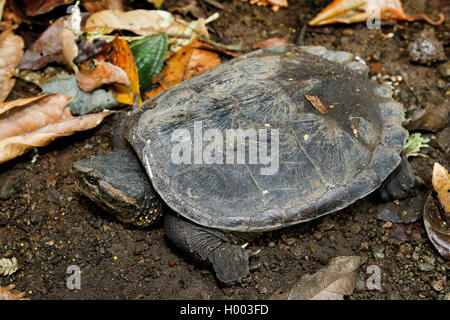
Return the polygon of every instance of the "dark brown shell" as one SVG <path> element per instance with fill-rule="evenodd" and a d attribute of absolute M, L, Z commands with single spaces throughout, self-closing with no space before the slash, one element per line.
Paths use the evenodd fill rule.
<path fill-rule="evenodd" d="M 287 47 L 255 51 L 230 61 L 182 83 L 162 93 L 133 112 L 126 136 L 138 154 L 156 190 L 171 208 L 186 218 L 204 226 L 222 229 L 247 232 L 272 230 L 310 220 L 345 207 L 375 190 L 399 163 L 401 150 L 408 133 L 401 127 L 402 106 L 391 99 L 389 88 L 378 86 L 367 79 L 366 68 L 348 53 L 328 50 L 322 47 Z M 186 128 L 192 134 L 195 121 L 202 121 L 203 131 L 219 128 L 225 137 L 226 129 L 276 129 L 279 133 L 279 169 L 275 175 L 261 175 L 262 164 L 195 164 L 174 164 L 171 155 L 175 142 L 171 140 L 174 130 Z M 317 97 L 323 106 L 314 106 L 311 97 Z M 212 142 L 203 141 L 203 149 Z"/>

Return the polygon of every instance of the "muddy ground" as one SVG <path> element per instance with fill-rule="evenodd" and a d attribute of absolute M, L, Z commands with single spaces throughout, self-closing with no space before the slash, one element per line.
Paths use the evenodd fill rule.
<path fill-rule="evenodd" d="M 244 283 L 233 286 L 225 286 L 219 283 L 209 269 L 197 266 L 183 256 L 165 239 L 161 222 L 148 229 L 142 230 L 124 226 L 107 213 L 99 209 L 77 190 L 71 170 L 74 161 L 110 150 L 113 118 L 109 118 L 99 128 L 59 140 L 49 146 L 30 153 L 0 166 L 0 222 L 15 216 L 0 228 L 0 257 L 17 257 L 21 268 L 13 275 L 0 278 L 0 287 L 13 283 L 31 299 L 267 299 L 280 288 L 296 281 L 305 273 L 313 273 L 328 263 L 334 257 L 344 255 L 360 255 L 368 260 L 360 267 L 355 292 L 347 299 L 449 299 L 450 289 L 448 282 L 450 262 L 441 258 L 429 242 L 421 219 L 411 224 L 394 224 L 390 226 L 377 219 L 381 203 L 378 197 L 374 194 L 341 211 L 305 224 L 262 235 L 247 246 L 249 251 L 262 250 L 251 262 L 258 266 Z M 440 74 L 436 67 L 413 64 L 408 61 L 408 45 L 413 36 L 428 26 L 422 22 L 400 22 L 383 26 L 381 30 L 369 30 L 364 24 L 307 28 L 303 40 L 306 45 L 323 45 L 329 48 L 347 50 L 371 63 L 380 62 L 383 68 L 379 73 L 404 77 L 397 87 L 395 98 L 404 104 L 408 115 L 412 110 L 449 102 L 449 84 Z M 256 6 L 236 0 L 222 1 L 226 10 L 219 10 L 221 18 L 211 26 L 212 38 L 219 42 L 231 44 L 241 44 L 249 50 L 254 43 L 272 37 L 283 37 L 294 43 L 298 40 L 301 29 L 309 19 L 327 4 L 326 0 L 289 0 L 289 8 L 273 13 L 270 9 Z M 410 160 L 417 174 L 429 182 L 434 161 L 450 167 L 448 153 L 449 127 L 439 132 L 424 134 L 432 139 L 431 147 L 423 151 L 428 157 L 415 157 Z M 448 45 L 450 13 L 448 2 L 435 0 L 408 0 L 403 2 L 407 13 L 425 12 L 435 17 L 438 11 L 446 15 L 446 23 L 435 28 L 437 36 Z M 82 269 L 82 286 L 80 290 L 70 290 L 66 287 L 67 267 L 75 264 Z M 370 274 L 366 268 L 373 264 L 381 269 L 381 291 L 367 289 L 365 283 Z M 10 99 L 31 95 L 30 89 L 19 80 Z M 164 8 L 177 6 L 177 1 L 166 1 Z M 219 11 L 206 3 L 208 14 Z M 394 37 L 383 37 L 391 32 Z"/>

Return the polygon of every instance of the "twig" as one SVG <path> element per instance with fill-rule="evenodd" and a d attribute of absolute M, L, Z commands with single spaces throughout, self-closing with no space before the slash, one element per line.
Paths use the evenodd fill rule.
<path fill-rule="evenodd" d="M 215 24 L 211 24 L 211 26 L 214 32 L 218 35 L 220 39 L 223 39 L 223 35 L 222 34 L 218 29 Z M 208 16 L 208 10 L 206 6 L 203 1 L 205 0 L 198 0 L 198 1 L 200 4 L 205 15 L 206 16 Z"/>
<path fill-rule="evenodd" d="M 242 41 L 241 39 L 241 44 L 237 45 L 225 45 L 214 41 L 207 38 L 203 35 L 198 32 L 194 29 L 189 26 L 190 25 L 186 23 L 177 19 L 175 21 L 189 28 L 195 33 L 197 34 L 199 40 L 214 46 L 222 50 L 235 51 L 245 51 L 242 46 Z M 205 24 L 206 24 L 217 19 L 218 15 L 218 13 L 216 13 L 211 16 L 205 20 Z"/>
<path fill-rule="evenodd" d="M 245 51 L 245 50 L 242 46 L 242 38 L 239 45 L 227 45 L 216 42 L 205 37 L 201 35 L 199 35 L 198 39 L 201 41 L 216 47 L 221 50 L 234 51 Z"/>
<path fill-rule="evenodd" d="M 112 42 L 115 38 L 115 36 L 111 35 L 94 35 L 90 37 L 90 40 L 99 40 L 97 39 L 103 40 L 107 42 Z M 148 36 L 118 36 L 118 38 L 124 40 L 128 42 L 132 42 L 138 40 L 140 40 Z M 192 36 L 181 34 L 167 34 L 168 38 L 175 38 L 190 39 L 191 37 Z"/>
<path fill-rule="evenodd" d="M 220 3 L 214 0 L 202 0 L 204 1 L 212 6 L 213 6 L 221 10 L 227 11 L 226 10 L 226 9 L 223 4 Z"/>
<path fill-rule="evenodd" d="M 300 46 L 304 45 L 304 39 L 306 32 L 308 24 L 306 22 L 302 27 L 300 31 L 299 35 L 296 42 L 297 45 Z"/>

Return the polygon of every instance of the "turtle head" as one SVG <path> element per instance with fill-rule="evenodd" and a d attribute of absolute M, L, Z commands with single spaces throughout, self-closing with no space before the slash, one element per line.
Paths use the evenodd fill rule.
<path fill-rule="evenodd" d="M 161 208 L 161 203 L 157 197 L 145 172 L 133 153 L 129 150 L 125 151 L 112 152 L 75 162 L 72 167 L 76 183 L 81 192 L 105 210 L 115 215 L 121 222 L 143 227 L 148 226 L 161 216 L 162 211 Z"/>

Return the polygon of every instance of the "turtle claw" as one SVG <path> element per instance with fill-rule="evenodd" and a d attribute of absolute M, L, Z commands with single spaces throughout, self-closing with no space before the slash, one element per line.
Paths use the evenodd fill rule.
<path fill-rule="evenodd" d="M 444 20 L 444 15 L 439 13 L 439 20 L 434 21 L 424 14 L 420 14 L 412 16 L 405 13 L 402 7 L 400 0 L 334 0 L 334 1 L 318 14 L 318 15 L 307 23 L 311 26 L 317 26 L 335 23 L 347 23 L 347 24 L 366 21 L 376 18 L 387 20 L 401 20 L 412 21 L 422 19 L 433 25 L 440 25 Z"/>

